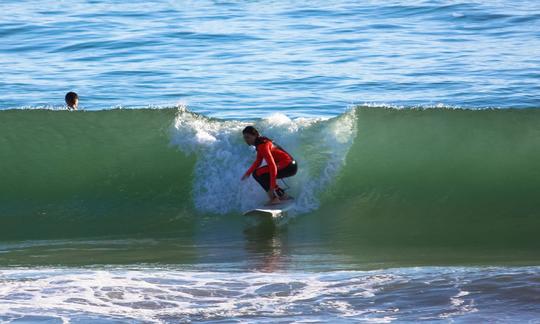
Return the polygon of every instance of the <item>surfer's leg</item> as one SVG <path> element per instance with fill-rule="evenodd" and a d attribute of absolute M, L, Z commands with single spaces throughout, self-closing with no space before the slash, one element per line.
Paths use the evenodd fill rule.
<path fill-rule="evenodd" d="M 269 191 L 270 187 L 270 177 L 269 170 L 267 166 L 258 169 L 253 172 L 253 176 L 255 179 L 261 186 L 268 195 L 269 197 L 269 202 L 266 204 L 272 204 L 279 203 L 279 197 L 274 195 L 274 191 Z"/>
<path fill-rule="evenodd" d="M 264 166 L 257 169 L 253 172 L 253 176 L 257 182 L 261 185 L 265 192 L 268 192 L 270 188 L 270 181 L 269 166 Z M 278 168 L 277 178 L 283 178 L 292 176 L 297 173 L 297 168 L 296 163 L 291 163 L 286 167 L 280 170 Z M 275 190 L 277 197 L 273 197 L 275 198 L 287 200 L 289 198 L 285 191 L 278 186 Z M 272 197 L 269 198 L 272 199 Z"/>
<path fill-rule="evenodd" d="M 297 172 L 298 167 L 297 166 L 296 162 L 293 162 L 284 168 L 280 170 L 278 170 L 277 177 L 278 179 L 283 178 L 294 176 Z"/>
<path fill-rule="evenodd" d="M 279 179 L 289 177 L 295 175 L 297 172 L 297 166 L 296 162 L 290 164 L 286 167 L 280 170 L 278 170 L 277 177 Z M 290 197 L 286 194 L 284 190 L 278 187 L 276 190 L 277 195 L 281 198 L 285 200 L 290 199 Z"/>
<path fill-rule="evenodd" d="M 269 170 L 267 166 L 265 166 L 257 169 L 253 172 L 253 176 L 255 180 L 259 183 L 266 193 L 269 190 L 270 186 L 270 179 Z"/>

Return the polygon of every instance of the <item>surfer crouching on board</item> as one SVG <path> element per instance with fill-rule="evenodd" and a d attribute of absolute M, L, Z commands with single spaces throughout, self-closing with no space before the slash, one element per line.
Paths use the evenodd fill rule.
<path fill-rule="evenodd" d="M 278 145 L 274 144 L 271 139 L 261 136 L 257 130 L 252 126 L 246 126 L 243 131 L 243 138 L 248 145 L 255 146 L 257 152 L 257 156 L 255 161 L 242 177 L 242 181 L 246 179 L 252 174 L 255 179 L 263 188 L 267 192 L 269 199 L 268 204 L 279 204 L 281 201 L 291 199 L 277 184 L 276 179 L 294 176 L 297 172 L 297 164 L 293 157 Z M 259 167 L 264 159 L 267 165 Z"/>

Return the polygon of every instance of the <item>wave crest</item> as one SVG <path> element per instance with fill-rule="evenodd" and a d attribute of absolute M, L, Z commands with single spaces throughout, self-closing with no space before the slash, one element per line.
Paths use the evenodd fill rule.
<path fill-rule="evenodd" d="M 241 137 L 241 130 L 249 124 L 253 124 L 263 133 L 284 147 L 294 156 L 300 166 L 298 174 L 286 181 L 297 201 L 295 211 L 299 213 L 312 211 L 319 206 L 318 194 L 336 177 L 344 163 L 347 153 L 353 142 L 356 132 L 356 114 L 354 109 L 333 119 L 313 118 L 303 118 L 291 119 L 283 114 L 274 114 L 251 123 L 240 121 L 226 121 L 214 119 L 193 113 L 183 107 L 178 112 L 172 128 L 171 143 L 179 147 L 183 152 L 196 155 L 197 159 L 194 172 L 195 176 L 192 196 L 196 207 L 199 211 L 223 214 L 241 211 L 256 207 L 265 199 L 265 194 L 252 179 L 241 184 L 240 178 L 255 157 L 253 148 L 246 146 Z"/>

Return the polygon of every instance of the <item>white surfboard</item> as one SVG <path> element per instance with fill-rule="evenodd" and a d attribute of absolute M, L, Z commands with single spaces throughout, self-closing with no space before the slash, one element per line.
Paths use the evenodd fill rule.
<path fill-rule="evenodd" d="M 286 216 L 288 210 L 290 210 L 294 205 L 294 201 L 292 199 L 276 205 L 266 206 L 246 211 L 243 215 L 246 216 L 256 216 L 269 217 L 273 219 L 280 218 Z"/>

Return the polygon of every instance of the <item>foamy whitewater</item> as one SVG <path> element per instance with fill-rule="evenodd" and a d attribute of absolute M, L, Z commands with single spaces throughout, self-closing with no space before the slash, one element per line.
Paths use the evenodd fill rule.
<path fill-rule="evenodd" d="M 259 206 L 264 202 L 266 195 L 254 181 L 247 181 L 237 189 L 238 181 L 255 158 L 253 148 L 242 144 L 242 139 L 239 135 L 244 127 L 253 123 L 215 120 L 186 111 L 186 107 L 180 107 L 178 115 L 175 119 L 171 142 L 184 152 L 198 155 L 194 171 L 193 198 L 196 207 L 199 211 L 222 214 L 246 211 Z M 290 191 L 295 193 L 295 204 L 291 214 L 305 213 L 316 209 L 319 205 L 318 195 L 338 174 L 345 161 L 346 155 L 356 134 L 356 120 L 355 109 L 331 120 L 318 118 L 301 118 L 291 119 L 283 114 L 274 114 L 262 119 L 254 125 L 260 129 L 264 129 L 265 135 L 294 154 L 295 159 L 302 167 L 295 177 L 287 181 L 283 187 L 290 186 Z"/>
<path fill-rule="evenodd" d="M 324 323 L 391 322 L 540 323 L 540 77 L 540 1 L 281 1 L 74 1 L 0 1 L 0 161 L 0 323 Z M 241 213 L 265 201 L 265 194 L 253 179 L 239 180 L 255 158 L 255 150 L 243 142 L 241 129 L 252 124 L 292 154 L 298 162 L 299 173 L 281 183 L 295 199 L 295 208 L 280 222 L 245 218 Z M 79 112 L 65 110 L 64 94 L 75 90 L 80 96 Z"/>
<path fill-rule="evenodd" d="M 519 313 L 522 320 L 533 322 L 537 320 L 535 308 L 538 297 L 537 291 L 525 286 L 516 286 L 506 290 L 503 283 L 511 277 L 520 280 L 539 280 L 537 267 L 517 269 L 481 268 L 413 268 L 358 272 L 352 271 L 305 273 L 212 272 L 168 269 L 137 269 L 69 270 L 70 275 L 59 269 L 18 269 L 2 272 L 0 298 L 7 301 L 0 304 L 1 319 L 6 321 L 16 319 L 24 321 L 69 322 L 121 321 L 138 322 L 200 322 L 221 321 L 232 318 L 239 322 L 265 321 L 270 323 L 287 322 L 311 322 L 312 317 L 324 322 L 353 322 L 360 321 L 386 323 L 396 321 L 459 321 L 482 322 L 495 318 L 508 323 L 515 319 L 506 312 Z M 512 300 L 509 305 L 501 300 Z M 493 299 L 485 297 L 491 294 Z M 33 312 L 35 316 L 26 315 Z"/>

